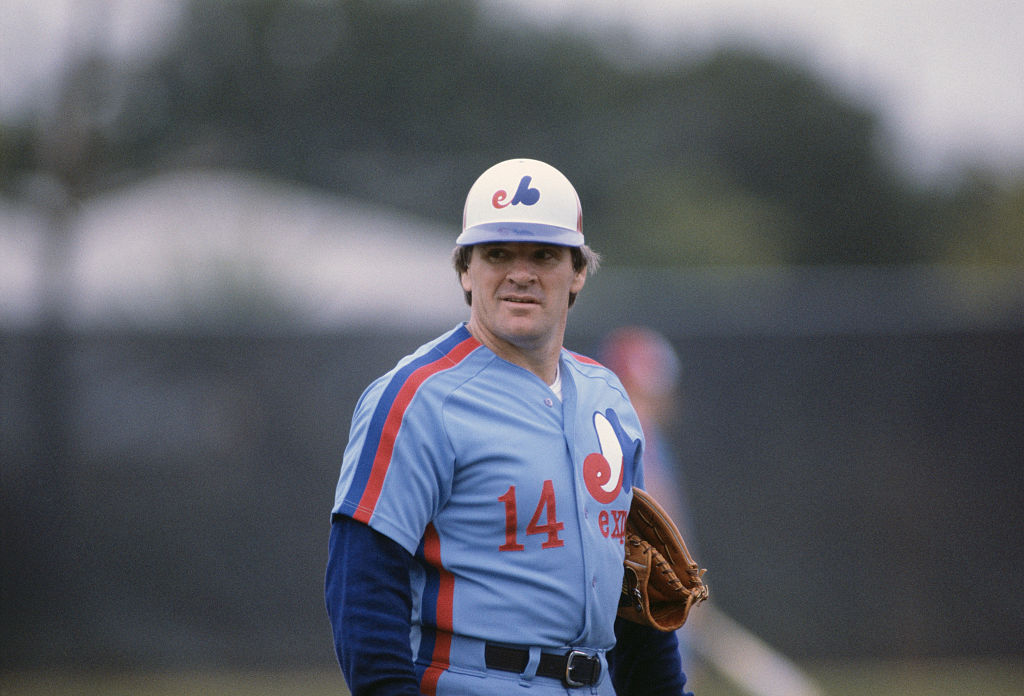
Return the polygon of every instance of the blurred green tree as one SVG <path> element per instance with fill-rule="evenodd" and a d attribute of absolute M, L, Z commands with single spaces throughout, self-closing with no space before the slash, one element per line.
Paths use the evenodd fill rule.
<path fill-rule="evenodd" d="M 477 174 L 495 161 L 517 155 L 552 161 L 576 183 L 583 200 L 587 233 L 613 263 L 639 265 L 908 263 L 942 260 L 963 234 L 962 224 L 983 224 L 987 209 L 1000 220 L 1013 217 L 1012 202 L 997 191 L 969 185 L 950 192 L 925 191 L 897 175 L 881 149 L 878 117 L 798 65 L 731 47 L 700 60 L 634 65 L 602 49 L 599 38 L 495 21 L 472 0 L 190 0 L 176 39 L 144 66 L 126 73 L 92 59 L 73 68 L 91 80 L 69 80 L 69 99 L 84 84 L 101 85 L 73 103 L 94 113 L 87 133 L 79 134 L 73 173 L 78 191 L 94 190 L 171 166 L 223 167 L 254 170 L 451 223 L 459 219 L 463 195 Z M 12 177 L 33 163 L 34 140 L 8 127 L 0 138 L 0 171 Z M 992 247 L 1013 247 L 1012 221 L 986 223 Z M 993 212 L 1010 204 L 1010 214 Z"/>
<path fill-rule="evenodd" d="M 940 259 L 951 264 L 995 266 L 1024 266 L 1024 180 L 1000 182 L 987 175 L 975 172 L 957 191 L 944 208 L 942 231 L 939 236 L 942 241 L 942 247 L 939 253 Z"/>

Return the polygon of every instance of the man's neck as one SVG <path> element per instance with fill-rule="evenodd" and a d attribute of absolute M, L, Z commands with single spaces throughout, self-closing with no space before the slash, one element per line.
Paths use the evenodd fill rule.
<path fill-rule="evenodd" d="M 538 376 L 546 384 L 550 385 L 555 381 L 561 349 L 561 342 L 535 346 L 526 343 L 522 344 L 514 343 L 500 339 L 474 325 L 471 321 L 466 327 L 474 337 L 498 356 L 506 361 L 519 366 Z"/>

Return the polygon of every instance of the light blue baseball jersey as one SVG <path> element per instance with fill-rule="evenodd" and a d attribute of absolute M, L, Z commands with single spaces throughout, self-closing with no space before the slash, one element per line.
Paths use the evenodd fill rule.
<path fill-rule="evenodd" d="M 459 659 L 453 652 L 460 636 L 483 642 L 546 647 L 582 647 L 604 652 L 614 645 L 613 625 L 621 589 L 624 531 L 633 485 L 642 486 L 643 429 L 616 375 L 594 361 L 563 349 L 560 358 L 562 400 L 537 376 L 496 356 L 460 325 L 401 360 L 394 369 L 371 384 L 357 403 L 335 497 L 334 512 L 351 516 L 396 541 L 418 559 L 412 578 L 413 612 L 412 648 L 425 680 L 437 681 Z"/>

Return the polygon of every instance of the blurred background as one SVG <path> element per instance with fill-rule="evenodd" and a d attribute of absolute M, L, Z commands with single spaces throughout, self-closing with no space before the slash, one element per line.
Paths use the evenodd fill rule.
<path fill-rule="evenodd" d="M 468 316 L 448 260 L 470 183 L 489 165 L 514 156 L 544 159 L 564 172 L 581 193 L 587 241 L 606 258 L 571 313 L 567 347 L 590 355 L 621 324 L 643 324 L 664 334 L 679 357 L 679 406 L 665 428 L 687 486 L 695 539 L 717 609 L 826 694 L 939 692 L 1024 694 L 1024 521 L 1024 62 L 1022 5 L 1001 0 L 955 3 L 670 2 L 442 0 L 7 0 L 0 25 L 0 693 L 304 693 L 344 693 L 321 596 L 329 513 L 351 413 L 361 389 L 408 351 Z M 697 655 L 692 685 L 698 694 L 754 693 L 721 661 Z"/>

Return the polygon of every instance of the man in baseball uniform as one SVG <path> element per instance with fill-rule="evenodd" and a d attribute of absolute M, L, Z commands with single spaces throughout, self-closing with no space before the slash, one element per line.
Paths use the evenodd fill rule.
<path fill-rule="evenodd" d="M 579 199 L 570 182 L 557 169 L 536 160 L 502 161 L 479 176 L 468 195 L 453 262 L 470 311 L 469 320 L 417 349 L 367 388 L 356 405 L 335 496 L 326 580 L 326 601 L 339 662 L 353 696 L 556 694 L 682 694 L 685 684 L 675 634 L 616 619 L 623 578 L 624 532 L 634 486 L 643 487 L 644 436 L 622 384 L 608 368 L 562 347 L 568 312 L 599 258 L 584 242 Z"/>

